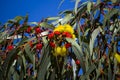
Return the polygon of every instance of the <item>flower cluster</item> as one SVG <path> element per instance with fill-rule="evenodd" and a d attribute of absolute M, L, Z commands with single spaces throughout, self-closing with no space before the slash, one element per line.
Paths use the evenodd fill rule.
<path fill-rule="evenodd" d="M 66 25 L 58 25 L 53 31 L 53 32 L 48 35 L 48 39 L 51 41 L 49 42 L 50 46 L 53 48 L 52 54 L 55 56 L 66 56 L 68 53 L 68 48 L 72 47 L 71 46 L 71 44 L 66 41 L 65 38 L 70 38 L 75 39 L 74 31 L 72 27 L 68 24 L 64 24 Z"/>
<path fill-rule="evenodd" d="M 62 33 L 62 35 L 66 37 L 73 38 L 74 40 L 75 37 L 73 28 L 68 24 L 64 24 L 66 25 L 60 25 L 54 29 L 54 33 L 57 33 L 55 32 L 59 33 L 58 32 L 61 33 Z"/>

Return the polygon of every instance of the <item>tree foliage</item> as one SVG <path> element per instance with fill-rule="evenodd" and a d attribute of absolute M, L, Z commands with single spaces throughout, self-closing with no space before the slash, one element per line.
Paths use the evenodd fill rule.
<path fill-rule="evenodd" d="M 120 0 L 98 0 L 95 2 L 89 1 L 81 3 L 81 0 L 76 0 L 75 4 L 75 8 L 72 10 L 66 10 L 60 13 L 60 15 L 55 17 L 49 17 L 44 19 L 39 22 L 28 22 L 28 15 L 24 16 L 18 16 L 13 19 L 8 20 L 5 24 L 0 27 L 0 76 L 1 80 L 90 80 L 99 80 L 97 79 L 112 80 L 119 79 L 120 73 L 120 49 L 119 51 L 120 43 Z M 60 5 L 65 1 L 63 0 Z"/>

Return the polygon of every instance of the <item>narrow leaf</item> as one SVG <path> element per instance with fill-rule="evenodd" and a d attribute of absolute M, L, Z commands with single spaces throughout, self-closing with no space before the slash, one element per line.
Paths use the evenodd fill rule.
<path fill-rule="evenodd" d="M 30 46 L 28 44 L 25 46 L 25 50 L 26 54 L 29 58 L 32 63 L 34 63 L 33 54 L 30 50 Z"/>
<path fill-rule="evenodd" d="M 47 70 L 47 68 L 50 62 L 49 49 L 49 48 L 48 44 L 47 44 L 43 47 L 42 52 L 41 58 L 38 64 L 40 65 L 38 72 L 38 76 L 37 80 L 45 80 L 45 74 Z"/>
<path fill-rule="evenodd" d="M 92 2 L 89 1 L 87 5 L 87 11 L 90 13 L 92 5 Z"/>
<path fill-rule="evenodd" d="M 98 28 L 94 30 L 91 36 L 90 42 L 89 45 L 90 50 L 90 54 L 91 56 L 93 52 L 93 48 L 95 40 L 100 31 L 100 27 L 98 27 Z"/>
<path fill-rule="evenodd" d="M 66 40 L 72 44 L 72 48 L 74 53 L 79 60 L 80 60 L 82 69 L 83 69 L 83 72 L 87 71 L 85 69 L 84 61 L 83 60 L 84 58 L 81 46 L 78 45 L 78 43 L 76 43 L 76 41 L 70 38 L 66 38 Z"/>
<path fill-rule="evenodd" d="M 75 13 L 77 13 L 78 5 L 81 0 L 76 0 L 75 7 Z"/>
<path fill-rule="evenodd" d="M 47 20 L 55 20 L 59 19 L 59 17 L 48 17 Z"/>

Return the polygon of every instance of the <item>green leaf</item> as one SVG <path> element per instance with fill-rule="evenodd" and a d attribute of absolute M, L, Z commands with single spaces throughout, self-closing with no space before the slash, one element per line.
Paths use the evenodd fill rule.
<path fill-rule="evenodd" d="M 27 22 L 28 20 L 28 14 L 26 14 L 26 16 L 24 18 L 24 22 Z"/>
<path fill-rule="evenodd" d="M 52 21 L 50 20 L 56 20 L 60 18 L 61 17 L 49 17 L 45 19 Z"/>
<path fill-rule="evenodd" d="M 113 76 L 112 72 L 110 63 L 109 62 L 108 71 L 108 80 L 112 79 L 112 74 Z"/>
<path fill-rule="evenodd" d="M 7 21 L 4 25 L 5 28 L 7 28 L 10 23 L 8 22 Z"/>
<path fill-rule="evenodd" d="M 85 30 L 84 36 L 86 36 L 88 33 L 90 29 L 91 28 L 87 28 L 86 32 Z"/>
<path fill-rule="evenodd" d="M 77 14 L 78 5 L 80 1 L 81 0 L 76 0 L 75 7 L 75 13 Z"/>
<path fill-rule="evenodd" d="M 42 37 L 43 43 L 46 44 L 48 42 L 46 38 L 46 36 L 44 37 Z"/>
<path fill-rule="evenodd" d="M 95 64 L 91 64 L 93 65 L 89 66 L 89 68 L 87 72 L 85 73 L 89 75 L 95 68 L 96 70 L 96 68 Z"/>
<path fill-rule="evenodd" d="M 68 23 L 72 18 L 73 20 L 72 14 L 65 14 L 67 15 L 63 18 L 62 18 L 60 22 L 62 23 L 60 24 L 64 24 Z"/>
<path fill-rule="evenodd" d="M 51 72 L 50 80 L 55 80 L 55 74 L 56 76 L 54 68 L 52 74 Z"/>
<path fill-rule="evenodd" d="M 18 22 L 17 21 L 13 19 L 9 19 L 8 22 L 10 24 Z"/>
<path fill-rule="evenodd" d="M 19 76 L 17 72 L 15 71 L 14 70 L 13 79 L 14 80 L 18 80 L 19 78 Z"/>
<path fill-rule="evenodd" d="M 78 43 L 76 43 L 76 41 L 70 38 L 66 38 L 67 41 L 72 44 L 72 48 L 74 53 L 79 60 L 80 60 L 82 69 L 83 69 L 83 74 L 86 70 L 85 69 L 84 61 L 84 58 L 81 46 L 78 45 Z"/>
<path fill-rule="evenodd" d="M 89 1 L 87 5 L 87 11 L 90 13 L 91 12 L 92 2 Z"/>
<path fill-rule="evenodd" d="M 89 66 L 88 57 L 86 55 L 85 60 L 85 64 L 86 68 L 85 66 L 87 72 L 89 70 Z"/>
<path fill-rule="evenodd" d="M 119 0 L 110 0 L 113 2 L 111 3 L 115 3 Z"/>
<path fill-rule="evenodd" d="M 24 37 L 26 38 L 22 38 L 22 40 L 18 43 L 14 45 L 19 46 L 23 45 L 28 38 Z"/>
<path fill-rule="evenodd" d="M 17 16 L 13 19 L 18 22 L 24 19 L 23 18 L 22 16 L 21 16 Z"/>
<path fill-rule="evenodd" d="M 51 24 L 56 25 L 60 24 L 58 23 L 64 24 L 69 23 L 70 20 L 73 19 L 72 12 L 70 11 L 64 11 L 66 12 L 61 12 L 60 15 L 64 13 L 65 13 L 65 16 L 64 17 L 57 20 L 51 23 Z M 68 13 L 67 14 L 67 12 L 68 12 Z"/>
<path fill-rule="evenodd" d="M 60 12 L 59 11 L 59 15 L 66 14 L 72 14 L 74 12 L 70 10 L 65 10 Z"/>
<path fill-rule="evenodd" d="M 86 49 L 85 50 L 85 54 L 89 59 L 90 57 L 90 53 L 89 44 L 84 42 L 82 42 L 82 48 Z"/>
<path fill-rule="evenodd" d="M 114 27 L 114 25 L 111 25 L 109 29 L 111 31 L 113 31 Z"/>
<path fill-rule="evenodd" d="M 115 32 L 114 30 L 114 34 L 112 36 L 112 42 L 114 42 L 114 38 L 117 33 L 119 33 L 120 29 L 120 27 L 118 27 L 118 30 L 117 28 Z"/>
<path fill-rule="evenodd" d="M 31 52 L 30 47 L 28 44 L 25 46 L 25 50 L 26 54 L 29 58 L 30 62 L 34 63 L 33 53 Z"/>
<path fill-rule="evenodd" d="M 111 17 L 115 14 L 119 13 L 119 10 L 114 8 L 108 12 L 105 16 L 103 23 L 103 29 L 105 26 L 107 21 L 110 20 Z"/>
<path fill-rule="evenodd" d="M 17 52 L 16 53 L 16 48 L 14 49 L 10 52 L 8 53 L 7 57 L 4 62 L 2 66 L 2 70 L 4 78 L 6 79 L 8 75 L 8 73 L 10 69 L 10 68 L 12 65 Z"/>
<path fill-rule="evenodd" d="M 54 29 L 54 26 L 47 23 L 47 22 L 43 22 L 37 25 L 40 25 L 42 27 Z"/>
<path fill-rule="evenodd" d="M 0 43 L 6 39 L 7 39 L 8 33 L 7 35 L 7 31 L 3 31 L 5 32 L 1 32 L 0 35 Z"/>
<path fill-rule="evenodd" d="M 24 72 L 25 71 L 21 70 L 19 80 L 23 80 L 25 75 L 24 76 Z"/>
<path fill-rule="evenodd" d="M 6 79 L 11 80 L 11 76 L 14 72 L 15 70 L 13 66 L 11 66 L 9 71 L 8 74 L 8 78 Z"/>
<path fill-rule="evenodd" d="M 114 43 L 113 47 L 113 51 L 114 53 L 117 52 L 117 46 L 116 48 L 117 44 L 118 43 Z"/>
<path fill-rule="evenodd" d="M 77 26 L 78 34 L 78 39 L 80 45 L 81 43 L 81 37 L 80 32 L 81 34 L 80 27 L 80 23 L 78 22 Z"/>
<path fill-rule="evenodd" d="M 33 54 L 33 70 L 35 71 L 36 64 L 35 59 L 35 54 Z M 34 53 L 35 53 L 35 52 L 34 51 Z"/>
<path fill-rule="evenodd" d="M 38 23 L 36 22 L 31 22 L 27 23 L 30 25 L 34 25 L 38 26 Z"/>
<path fill-rule="evenodd" d="M 89 68 L 85 74 L 81 76 L 79 80 L 86 80 L 91 79 L 89 77 L 91 72 L 96 69 L 96 67 L 93 63 L 90 67 L 89 65 Z"/>
<path fill-rule="evenodd" d="M 63 4 L 64 0 L 61 0 L 60 5 L 59 3 L 58 10 L 62 4 Z"/>
<path fill-rule="evenodd" d="M 80 20 L 79 19 L 84 12 L 86 12 L 87 8 L 87 4 L 88 2 L 89 1 L 85 2 L 82 4 L 81 5 L 78 9 L 77 14 L 74 16 L 73 17 L 70 23 L 72 25 L 74 25 L 76 22 L 76 20 Z"/>
<path fill-rule="evenodd" d="M 97 0 L 97 5 L 101 3 L 101 0 Z"/>
<path fill-rule="evenodd" d="M 112 80 L 115 80 L 115 74 L 117 73 L 115 73 L 117 70 L 117 62 L 115 58 L 114 60 L 114 67 L 113 72 L 114 72 Z"/>
<path fill-rule="evenodd" d="M 23 63 L 24 69 L 24 73 L 26 76 L 26 60 L 24 55 L 21 55 Z"/>
<path fill-rule="evenodd" d="M 98 27 L 98 28 L 94 30 L 91 36 L 90 42 L 89 44 L 90 52 L 91 57 L 93 53 L 93 48 L 95 40 L 100 31 L 100 27 Z"/>
<path fill-rule="evenodd" d="M 49 53 L 50 50 L 48 44 L 46 44 L 43 48 L 42 50 L 41 57 L 38 64 L 40 65 L 38 72 L 38 76 L 37 80 L 45 80 L 45 74 L 47 70 L 47 68 L 50 62 L 50 58 Z"/>

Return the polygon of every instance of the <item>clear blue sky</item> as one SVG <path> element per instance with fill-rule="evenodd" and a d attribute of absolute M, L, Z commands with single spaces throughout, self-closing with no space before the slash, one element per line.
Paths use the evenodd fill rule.
<path fill-rule="evenodd" d="M 61 0 L 0 0 L 0 22 L 4 23 L 9 19 L 11 19 L 15 17 L 15 16 L 19 16 L 20 15 L 25 16 L 28 12 L 29 16 L 29 21 L 39 21 L 43 18 L 45 18 L 51 16 L 57 16 L 60 11 L 68 9 L 73 9 L 74 7 L 74 3 L 76 3 L 72 1 L 74 0 L 65 0 L 64 2 L 58 10 L 59 2 L 60 4 Z"/>

